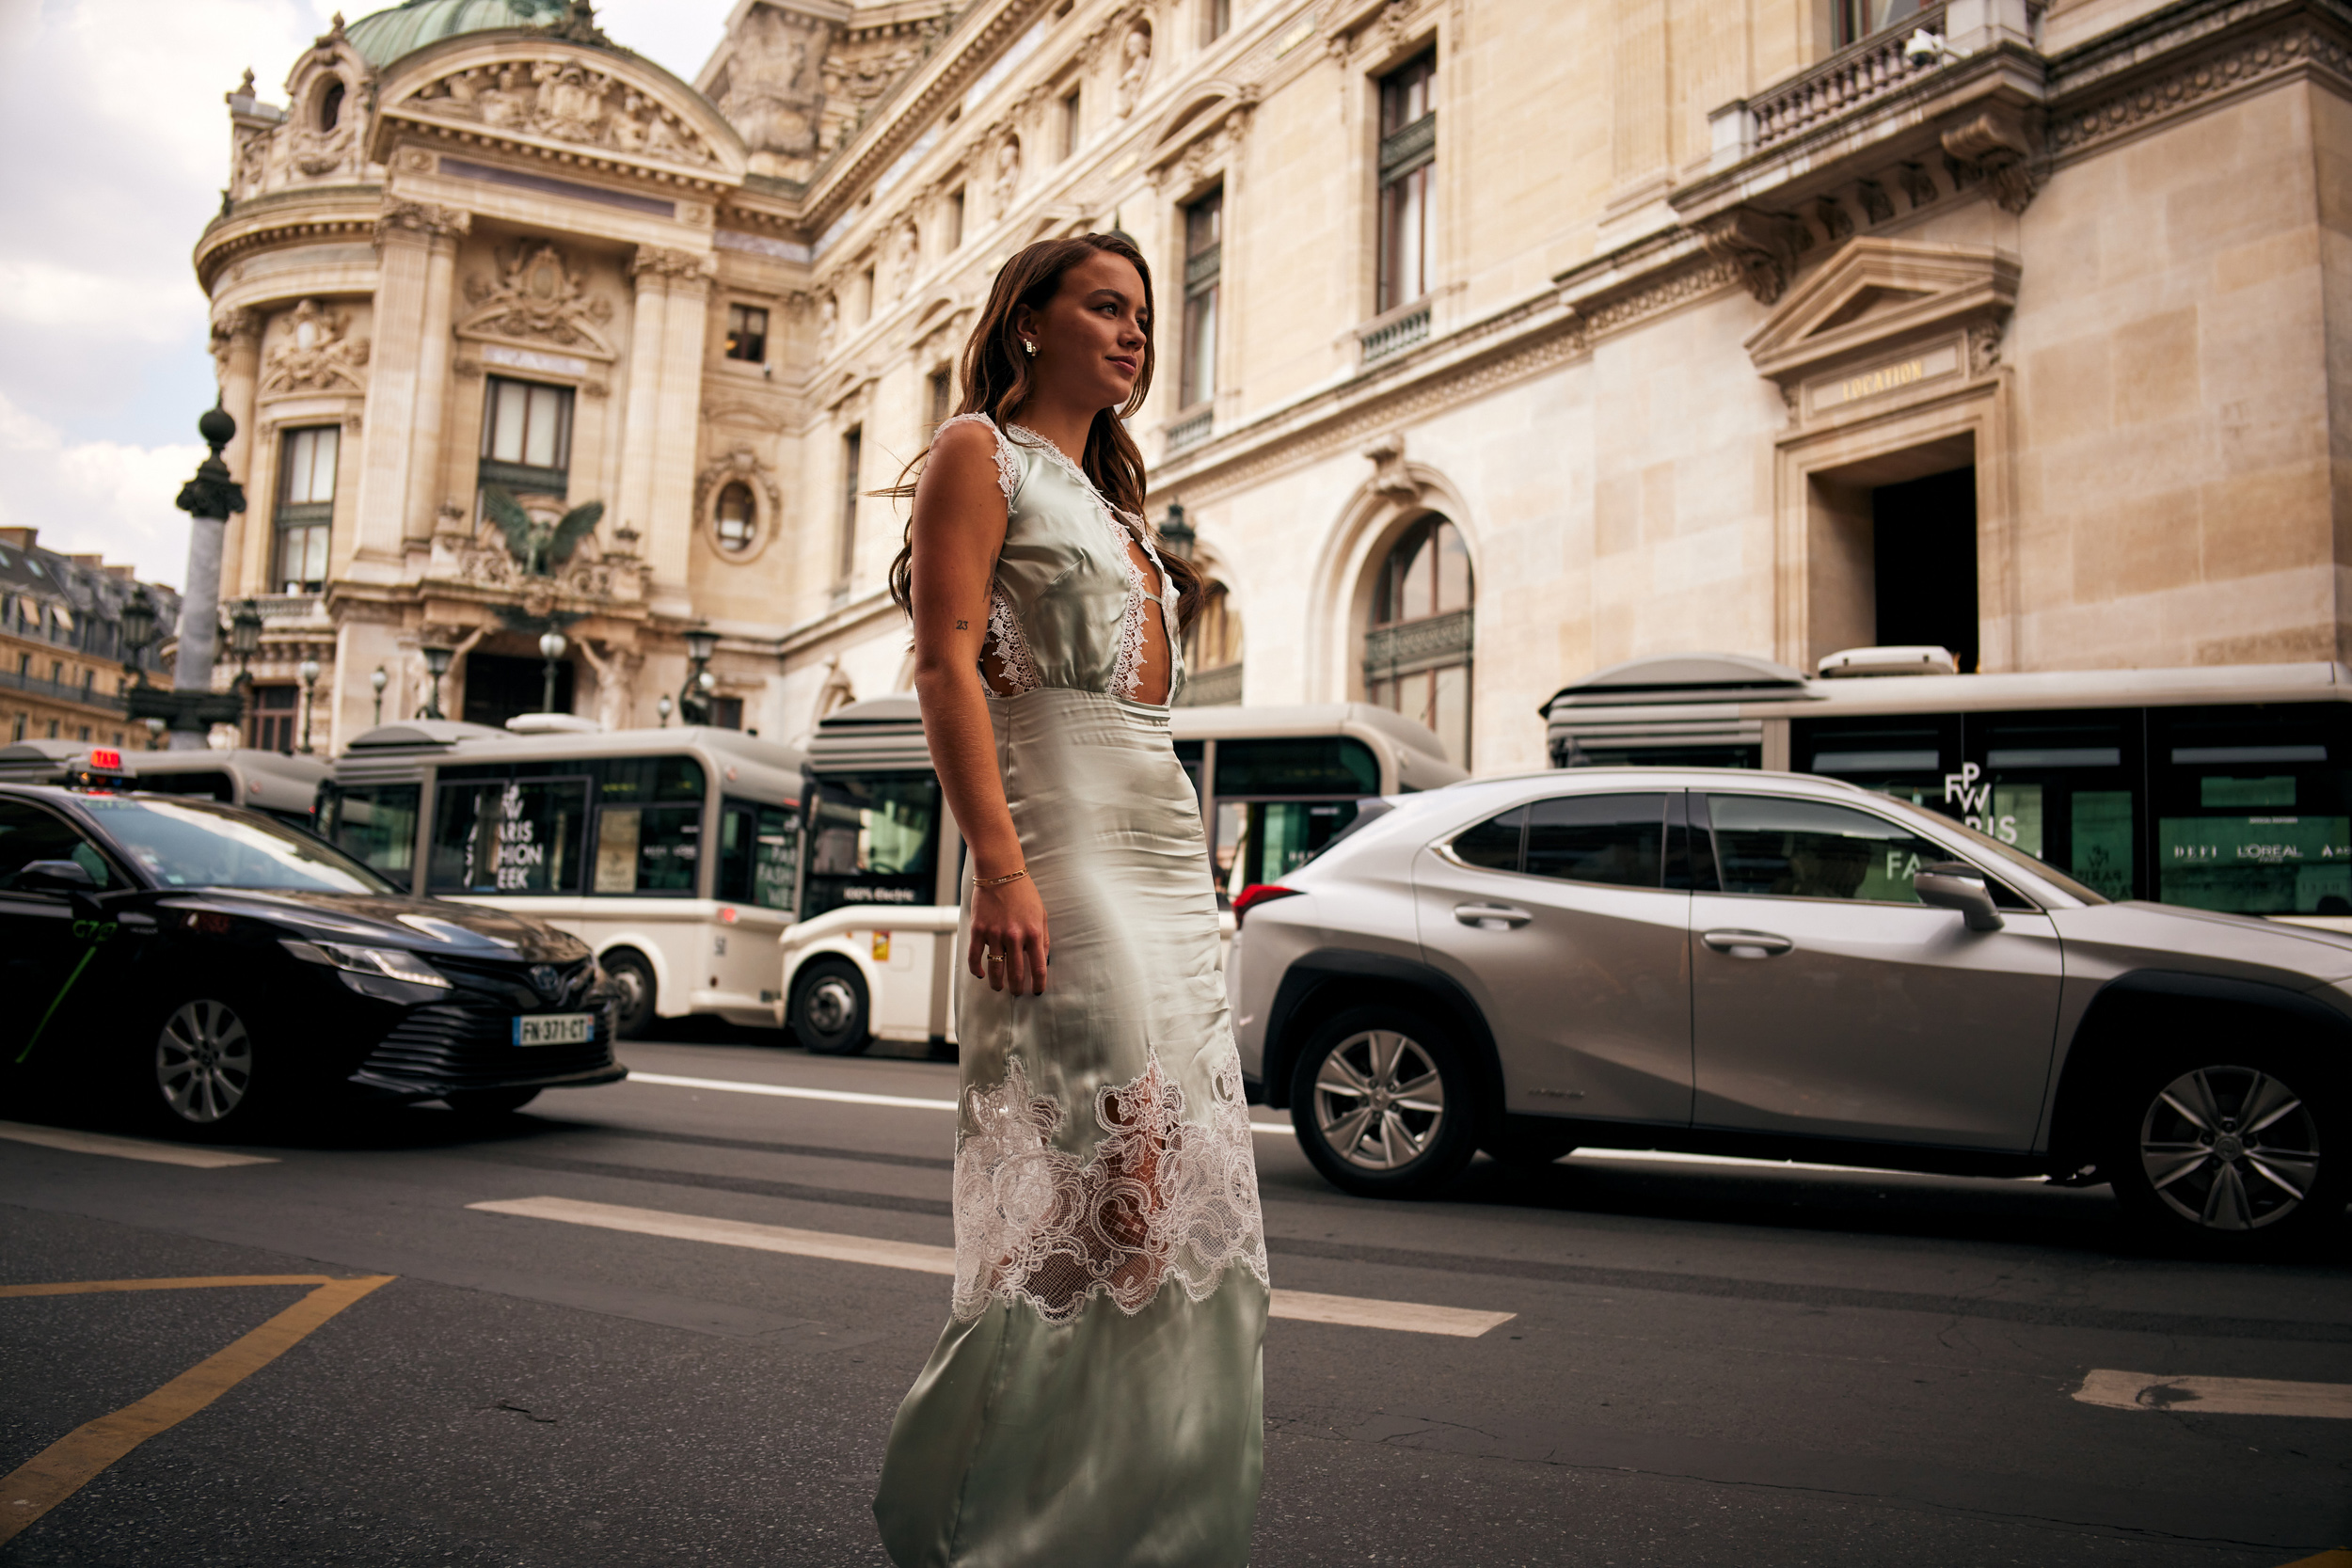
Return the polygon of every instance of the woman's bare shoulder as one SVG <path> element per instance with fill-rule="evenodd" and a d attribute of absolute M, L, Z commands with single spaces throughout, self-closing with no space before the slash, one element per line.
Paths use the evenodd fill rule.
<path fill-rule="evenodd" d="M 1020 478 L 1018 460 L 1003 442 L 994 426 L 983 419 L 963 417 L 943 424 L 932 440 L 926 465 L 926 482 L 935 476 L 955 492 L 984 489 L 996 491 L 1009 502 Z"/>

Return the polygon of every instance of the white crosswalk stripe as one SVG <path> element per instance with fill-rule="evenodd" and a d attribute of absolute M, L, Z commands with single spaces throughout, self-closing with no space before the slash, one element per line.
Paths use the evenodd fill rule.
<path fill-rule="evenodd" d="M 952 1248 L 548 1196 L 535 1196 L 469 1204 L 473 1211 L 925 1273 L 952 1275 L 956 1266 Z M 1475 1338 L 1516 1317 L 1514 1313 L 1474 1310 L 1422 1304 L 1328 1295 L 1278 1289 L 1272 1292 L 1271 1316 L 1279 1319 Z"/>

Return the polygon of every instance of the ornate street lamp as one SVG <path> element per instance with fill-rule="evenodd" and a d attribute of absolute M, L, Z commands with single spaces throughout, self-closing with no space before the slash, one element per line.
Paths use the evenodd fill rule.
<path fill-rule="evenodd" d="M 430 720 L 443 720 L 445 716 L 439 707 L 440 681 L 450 668 L 454 652 L 447 646 L 423 646 L 420 651 L 424 660 L 431 681 L 428 702 L 421 717 Z"/>
<path fill-rule="evenodd" d="M 249 597 L 239 601 L 231 617 L 228 645 L 230 652 L 239 664 L 238 684 L 246 684 L 249 677 L 249 663 L 260 650 L 263 621 L 255 601 Z"/>
<path fill-rule="evenodd" d="M 220 615 L 219 584 L 225 520 L 246 509 L 242 487 L 231 479 L 221 451 L 236 433 L 236 422 L 218 405 L 200 416 L 197 428 L 211 451 L 190 482 L 181 489 L 175 504 L 191 515 L 188 564 L 181 604 L 179 644 L 170 690 L 152 688 L 142 679 L 123 694 L 126 716 L 134 721 L 163 719 L 178 749 L 202 750 L 212 725 L 239 723 L 246 717 L 243 692 L 211 689 Z M 142 615 L 135 604 L 126 606 L 125 639 L 148 646 L 153 638 L 151 603 Z M 144 632 L 135 623 L 143 618 L 149 623 Z"/>
<path fill-rule="evenodd" d="M 312 718 L 315 711 L 315 684 L 321 673 L 321 664 L 314 658 L 305 658 L 298 667 L 297 673 L 305 690 L 305 704 L 300 752 L 305 754 L 312 753 L 311 731 Z"/>
<path fill-rule="evenodd" d="M 538 645 L 545 662 L 542 713 L 555 713 L 556 689 L 559 662 L 566 652 L 567 641 L 561 632 L 551 628 L 541 636 Z"/>
<path fill-rule="evenodd" d="M 690 667 L 687 679 L 679 694 L 678 708 L 682 724 L 706 725 L 710 722 L 709 692 L 716 688 L 716 679 L 706 668 L 717 648 L 719 636 L 706 627 L 698 626 L 685 632 Z"/>
<path fill-rule="evenodd" d="M 146 651 L 155 643 L 157 620 L 155 608 L 143 584 L 135 584 L 132 594 L 119 613 L 119 632 L 127 668 L 131 671 L 135 684 L 143 688 L 146 684 L 143 661 Z"/>
<path fill-rule="evenodd" d="M 669 695 L 663 693 L 657 701 L 658 727 L 665 727 L 674 709 L 673 701 Z"/>
<path fill-rule="evenodd" d="M 1169 553 L 1190 560 L 1197 542 L 1197 533 L 1187 523 L 1184 510 L 1179 503 L 1172 501 L 1168 506 L 1164 522 L 1159 531 L 1161 542 Z"/>
<path fill-rule="evenodd" d="M 379 664 L 370 677 L 370 684 L 373 689 L 374 702 L 373 723 L 377 726 L 382 725 L 382 707 L 385 691 L 389 684 L 389 677 L 385 668 Z"/>

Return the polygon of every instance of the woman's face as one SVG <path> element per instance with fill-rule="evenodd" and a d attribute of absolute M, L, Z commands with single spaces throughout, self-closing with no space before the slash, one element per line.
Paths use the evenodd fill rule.
<path fill-rule="evenodd" d="M 1035 376 L 1057 392 L 1095 407 L 1119 407 L 1126 403 L 1143 366 L 1147 339 L 1143 280 L 1133 263 L 1115 254 L 1098 251 L 1064 273 L 1058 292 L 1041 312 L 1023 311 L 1017 324 L 1024 337 L 1036 341 L 1039 350 L 1032 363 Z"/>

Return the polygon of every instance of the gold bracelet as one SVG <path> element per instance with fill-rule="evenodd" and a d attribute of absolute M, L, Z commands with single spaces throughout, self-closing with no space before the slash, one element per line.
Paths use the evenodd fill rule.
<path fill-rule="evenodd" d="M 979 878 L 976 876 L 974 884 L 977 889 L 987 889 L 1000 887 L 1027 877 L 1028 873 L 1023 868 L 1001 877 L 992 878 Z"/>

